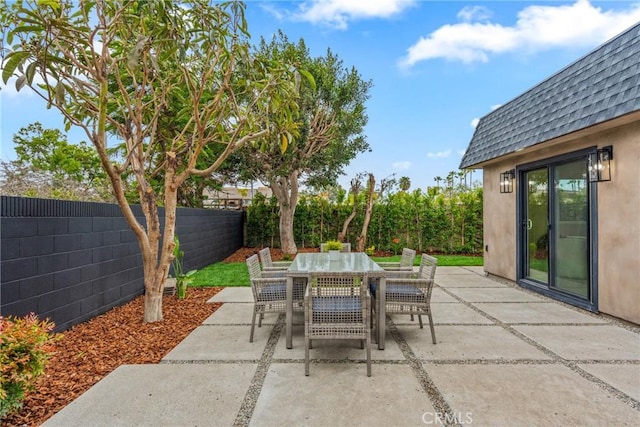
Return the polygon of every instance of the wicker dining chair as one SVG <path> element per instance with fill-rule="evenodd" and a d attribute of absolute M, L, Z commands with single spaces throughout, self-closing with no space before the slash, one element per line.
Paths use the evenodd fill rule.
<path fill-rule="evenodd" d="M 351 243 L 342 243 L 342 247 L 340 251 L 341 252 L 346 253 L 351 252 Z M 328 252 L 328 250 L 326 247 L 326 243 L 321 243 L 320 248 L 320 252 Z"/>
<path fill-rule="evenodd" d="M 259 315 L 258 322 L 258 327 L 262 327 L 262 321 L 265 313 L 270 312 L 286 312 L 286 277 L 285 272 L 277 272 L 261 271 L 258 256 L 255 254 L 246 259 L 254 301 L 254 305 L 251 330 L 250 335 L 250 342 L 253 342 L 254 332 L 256 320 L 256 316 Z M 299 282 L 294 282 L 293 291 L 293 297 L 294 309 L 297 307 L 303 308 L 302 303 L 304 300 L 304 284 Z"/>
<path fill-rule="evenodd" d="M 408 248 L 403 248 L 401 258 L 399 262 L 376 262 L 379 266 L 388 271 L 394 271 L 398 270 L 402 271 L 407 270 L 411 271 L 413 268 L 414 260 L 416 256 L 416 251 L 412 249 Z"/>
<path fill-rule="evenodd" d="M 258 252 L 260 260 L 262 264 L 262 269 L 266 271 L 271 270 L 285 270 L 291 265 L 291 261 L 272 261 L 271 255 L 269 247 L 265 247 Z"/>
<path fill-rule="evenodd" d="M 310 352 L 313 339 L 353 339 L 361 341 L 361 348 L 366 349 L 367 365 L 367 375 L 371 377 L 371 331 L 370 327 L 371 305 L 371 296 L 368 288 L 366 275 L 354 272 L 333 273 L 329 272 L 317 272 L 310 275 L 310 280 L 305 292 L 304 304 L 305 308 L 305 375 L 309 376 Z"/>
<path fill-rule="evenodd" d="M 420 328 L 423 328 L 422 315 L 428 316 L 433 344 L 436 344 L 436 339 L 430 303 L 437 263 L 437 259 L 424 253 L 421 259 L 420 267 L 417 274 L 409 271 L 390 271 L 385 273 L 386 283 L 386 290 L 385 294 L 386 300 L 385 306 L 386 314 L 401 314 L 414 316 L 418 316 Z M 377 310 L 377 303 L 376 286 L 375 282 L 371 282 L 370 288 L 373 300 L 373 309 Z"/>

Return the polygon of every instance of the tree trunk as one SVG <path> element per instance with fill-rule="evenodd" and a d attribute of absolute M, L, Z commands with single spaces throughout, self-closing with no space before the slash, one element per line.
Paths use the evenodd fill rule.
<path fill-rule="evenodd" d="M 297 253 L 297 248 L 294 237 L 293 225 L 295 212 L 297 205 L 299 196 L 298 191 L 298 171 L 294 171 L 290 175 L 285 177 L 279 176 L 270 180 L 269 184 L 279 204 L 279 228 L 281 248 L 284 254 L 293 255 Z"/>
<path fill-rule="evenodd" d="M 337 241 L 343 242 L 346 236 L 349 224 L 355 217 L 357 213 L 357 206 L 354 202 L 354 205 L 351 214 L 345 219 L 342 230 L 338 235 Z"/>
<path fill-rule="evenodd" d="M 163 320 L 162 303 L 164 285 L 168 274 L 170 265 L 174 258 L 173 254 L 178 190 L 181 180 L 175 174 L 175 159 L 168 158 L 165 176 L 164 191 L 164 205 L 165 209 L 164 230 L 161 230 L 157 199 L 154 192 L 150 190 L 141 193 L 141 205 L 147 224 L 146 235 L 138 236 L 142 253 L 144 273 L 145 292 L 143 322 L 155 322 Z"/>
<path fill-rule="evenodd" d="M 144 311 L 143 320 L 145 323 L 150 322 L 154 322 L 163 320 L 162 305 L 162 292 L 158 295 L 150 292 L 146 292 L 144 299 Z"/>
<path fill-rule="evenodd" d="M 369 174 L 368 184 L 368 188 L 367 201 L 365 213 L 361 234 L 357 239 L 356 250 L 359 252 L 364 252 L 365 250 L 368 228 L 371 217 L 374 200 L 375 188 L 375 178 L 373 174 Z"/>
<path fill-rule="evenodd" d="M 279 223 L 280 229 L 280 235 L 281 247 L 284 254 L 294 254 L 298 252 L 293 233 L 293 218 L 295 209 L 288 205 L 286 206 L 281 206 L 280 211 L 280 219 Z"/>
<path fill-rule="evenodd" d="M 355 217 L 357 213 L 357 205 L 358 207 L 357 199 L 359 192 L 360 186 L 360 182 L 357 178 L 352 180 L 351 185 L 351 192 L 353 196 L 353 206 L 352 210 L 350 214 L 346 219 L 343 225 L 342 231 L 338 235 L 338 241 L 343 242 L 346 236 L 349 224 Z"/>

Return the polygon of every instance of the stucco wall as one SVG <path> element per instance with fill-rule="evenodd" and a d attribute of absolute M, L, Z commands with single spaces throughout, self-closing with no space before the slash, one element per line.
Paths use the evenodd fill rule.
<path fill-rule="evenodd" d="M 485 271 L 516 281 L 516 193 L 504 194 L 499 193 L 499 174 L 520 164 L 528 163 L 591 147 L 613 145 L 612 181 L 597 183 L 598 211 L 598 287 L 599 311 L 640 324 L 640 122 L 632 123 L 606 129 L 596 127 L 588 131 L 582 131 L 572 136 L 545 143 L 484 166 L 484 238 L 489 250 L 485 250 Z"/>
<path fill-rule="evenodd" d="M 599 307 L 600 311 L 640 324 L 640 149 L 640 123 L 623 127 L 619 131 L 606 133 L 602 139 L 601 145 L 613 145 L 614 149 L 611 182 L 598 183 L 598 251 Z"/>
<path fill-rule="evenodd" d="M 486 272 L 512 280 L 516 281 L 516 191 L 515 193 L 516 184 L 514 181 L 514 191 L 510 193 L 500 193 L 499 183 L 500 173 L 515 167 L 510 163 L 498 163 L 483 170 L 483 204 L 484 268 Z"/>

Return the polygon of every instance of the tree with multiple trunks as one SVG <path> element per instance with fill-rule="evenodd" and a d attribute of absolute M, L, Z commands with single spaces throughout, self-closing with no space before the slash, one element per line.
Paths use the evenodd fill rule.
<path fill-rule="evenodd" d="M 144 322 L 162 321 L 162 291 L 173 256 L 177 197 L 179 188 L 192 177 L 209 177 L 233 151 L 257 141 L 286 141 L 297 136 L 297 125 L 291 118 L 297 114 L 295 67 L 282 61 L 264 61 L 252 55 L 243 4 L 236 2 L 212 4 L 205 0 L 187 2 L 107 0 L 85 1 L 39 0 L 4 4 L 0 9 L 2 36 L 2 79 L 6 83 L 14 78 L 17 90 L 29 88 L 49 106 L 58 110 L 64 117 L 67 127 L 75 126 L 83 130 L 94 147 L 113 190 L 114 196 L 137 239 L 142 253 L 145 291 Z M 139 222 L 127 200 L 125 180 L 134 180 L 144 220 Z M 159 206 L 164 206 L 164 222 L 162 226 Z M 119 147 L 117 158 L 110 153 L 112 147 Z M 163 184 L 160 189 L 152 183 L 159 178 Z"/>
<path fill-rule="evenodd" d="M 385 193 L 395 186 L 397 183 L 394 175 L 381 180 L 379 188 L 376 191 L 376 181 L 373 173 L 365 173 L 362 175 L 367 175 L 366 195 L 366 199 L 363 224 L 359 235 L 356 240 L 356 251 L 360 252 L 364 252 L 366 247 L 368 230 L 375 202 L 383 197 Z"/>
<path fill-rule="evenodd" d="M 300 85 L 299 111 L 293 118 L 299 126 L 299 135 L 292 138 L 285 151 L 277 140 L 285 136 L 272 133 L 262 138 L 263 150 L 242 150 L 237 152 L 233 162 L 242 181 L 259 180 L 270 187 L 279 204 L 279 224 L 281 248 L 285 254 L 296 254 L 297 248 L 294 238 L 294 216 L 299 197 L 299 187 L 304 184 L 310 187 L 321 188 L 334 184 L 346 165 L 359 153 L 369 150 L 363 131 L 368 119 L 365 112 L 365 105 L 372 83 L 364 80 L 355 68 L 347 69 L 336 55 L 328 50 L 325 56 L 312 58 L 303 40 L 294 45 L 281 31 L 271 42 L 262 41 L 258 50 L 258 57 L 277 62 L 295 63 L 308 74 Z"/>

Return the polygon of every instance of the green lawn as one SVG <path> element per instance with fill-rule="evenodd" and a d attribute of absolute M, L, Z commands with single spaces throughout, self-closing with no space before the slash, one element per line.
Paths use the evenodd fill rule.
<path fill-rule="evenodd" d="M 479 256 L 450 255 L 434 255 L 438 260 L 438 266 L 483 266 L 483 258 Z M 377 262 L 399 262 L 401 257 L 399 254 L 395 256 L 387 257 L 372 257 L 373 260 Z M 421 257 L 417 255 L 414 261 L 414 266 L 419 266 Z"/>
<path fill-rule="evenodd" d="M 193 278 L 192 287 L 226 286 L 249 286 L 249 278 L 246 263 L 242 262 L 238 263 L 229 263 L 219 262 L 210 265 L 196 272 L 192 277 Z M 436 255 L 438 262 L 438 266 L 483 266 L 483 258 L 481 257 L 454 255 Z M 381 258 L 377 257 L 371 258 L 375 261 L 386 261 L 391 262 L 400 260 L 400 256 L 385 257 Z M 415 265 L 419 265 L 420 257 L 416 257 Z"/>
<path fill-rule="evenodd" d="M 191 286 L 195 287 L 212 286 L 250 286 L 247 266 L 245 262 L 233 263 L 218 262 L 210 265 L 199 270 L 192 276 L 193 281 Z"/>

